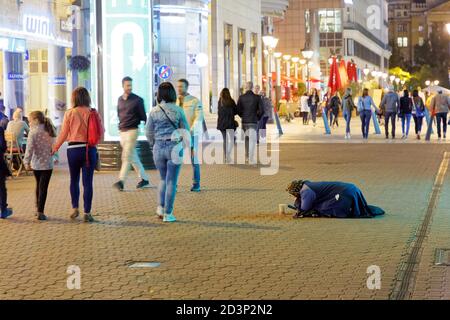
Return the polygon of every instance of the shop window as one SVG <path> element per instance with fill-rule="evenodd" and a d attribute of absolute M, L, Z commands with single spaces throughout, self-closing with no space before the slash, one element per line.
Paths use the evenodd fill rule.
<path fill-rule="evenodd" d="M 251 61 L 250 65 L 251 71 L 250 69 L 251 80 L 255 83 L 259 82 L 258 81 L 257 77 L 258 69 L 258 36 L 256 33 L 252 33 L 251 36 L 251 49 L 250 47 Z"/>
<path fill-rule="evenodd" d="M 42 62 L 41 65 L 41 72 L 44 73 L 48 73 L 48 62 Z"/>
<path fill-rule="evenodd" d="M 424 30 L 424 26 L 423 25 L 419 25 L 418 27 L 418 31 L 421 32 L 425 31 Z"/>
<path fill-rule="evenodd" d="M 246 59 L 246 31 L 242 29 L 239 29 L 238 32 L 238 86 L 240 91 L 243 87 L 243 85 L 246 81 L 246 64 L 247 66 Z"/>
<path fill-rule="evenodd" d="M 231 75 L 233 67 L 232 63 L 233 59 L 233 26 L 228 24 L 225 24 L 224 31 L 224 85 L 227 89 L 231 87 Z"/>
<path fill-rule="evenodd" d="M 39 62 L 30 62 L 29 67 L 29 72 L 32 73 L 39 73 Z"/>

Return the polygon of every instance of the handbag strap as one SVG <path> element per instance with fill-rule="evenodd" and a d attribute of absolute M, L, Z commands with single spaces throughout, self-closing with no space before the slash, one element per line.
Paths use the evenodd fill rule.
<path fill-rule="evenodd" d="M 160 108 L 166 117 L 172 125 L 177 131 L 178 127 L 174 122 L 168 115 L 165 110 L 160 104 L 159 106 Z"/>

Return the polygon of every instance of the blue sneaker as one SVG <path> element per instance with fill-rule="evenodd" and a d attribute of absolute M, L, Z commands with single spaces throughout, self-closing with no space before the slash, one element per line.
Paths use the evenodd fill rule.
<path fill-rule="evenodd" d="M 191 192 L 199 192 L 201 191 L 200 184 L 198 183 L 194 183 L 191 189 Z"/>
<path fill-rule="evenodd" d="M 13 214 L 13 210 L 9 208 L 8 208 L 4 210 L 1 214 L 0 218 L 2 219 L 6 219 L 12 215 Z"/>

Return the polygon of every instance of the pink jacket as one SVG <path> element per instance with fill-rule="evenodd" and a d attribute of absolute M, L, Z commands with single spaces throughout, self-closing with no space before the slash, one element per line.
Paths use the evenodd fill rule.
<path fill-rule="evenodd" d="M 70 109 L 66 112 L 64 118 L 61 131 L 53 148 L 56 152 L 58 150 L 64 142 L 87 142 L 88 126 L 88 121 L 90 113 L 91 108 L 83 106 Z"/>

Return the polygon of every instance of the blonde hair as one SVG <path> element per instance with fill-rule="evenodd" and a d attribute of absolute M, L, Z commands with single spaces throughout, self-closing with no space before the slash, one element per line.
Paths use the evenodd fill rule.
<path fill-rule="evenodd" d="M 14 111 L 13 116 L 13 120 L 21 120 L 23 119 L 22 110 L 18 108 Z"/>

